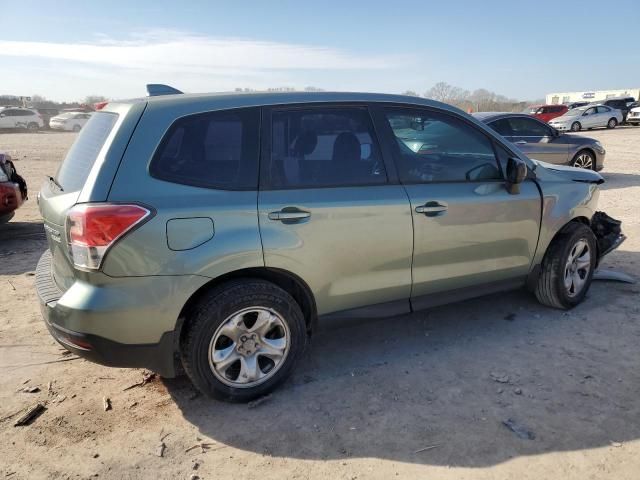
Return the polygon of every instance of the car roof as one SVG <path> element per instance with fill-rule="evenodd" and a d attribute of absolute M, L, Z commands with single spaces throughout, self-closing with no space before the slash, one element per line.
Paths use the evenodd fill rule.
<path fill-rule="evenodd" d="M 419 106 L 434 107 L 457 113 L 464 113 L 462 110 L 447 104 L 428 99 L 410 96 L 391 94 L 351 92 L 221 92 L 219 93 L 202 93 L 163 95 L 110 102 L 103 110 L 110 110 L 112 105 L 142 102 L 148 102 L 149 106 L 164 107 L 187 107 L 192 106 L 196 109 L 203 108 L 223 109 L 256 106 L 308 103 L 366 103 L 370 102 L 404 104 Z"/>
<path fill-rule="evenodd" d="M 512 117 L 516 117 L 535 118 L 530 115 L 524 113 L 512 112 L 477 112 L 472 114 L 472 116 L 485 123 L 486 123 L 502 118 Z"/>

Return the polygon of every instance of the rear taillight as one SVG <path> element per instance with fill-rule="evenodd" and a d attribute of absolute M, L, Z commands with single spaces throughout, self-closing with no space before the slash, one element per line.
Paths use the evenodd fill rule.
<path fill-rule="evenodd" d="M 88 269 L 96 270 L 100 268 L 104 257 L 109 249 L 126 233 L 149 217 L 151 211 L 139 205 L 109 204 L 80 204 L 71 208 L 67 213 L 66 226 L 71 256 L 75 266 Z"/>

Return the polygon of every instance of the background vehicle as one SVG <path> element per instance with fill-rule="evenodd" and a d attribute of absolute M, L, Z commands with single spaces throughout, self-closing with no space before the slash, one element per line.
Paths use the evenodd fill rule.
<path fill-rule="evenodd" d="M 635 101 L 634 97 L 625 97 L 623 98 L 613 98 L 597 102 L 590 103 L 589 106 L 605 105 L 613 109 L 619 110 L 622 114 L 622 121 L 619 121 L 619 123 L 625 123 L 629 110 L 628 103 Z"/>
<path fill-rule="evenodd" d="M 44 123 L 39 113 L 32 109 L 13 107 L 0 109 L 0 129 L 11 129 L 18 128 L 36 131 L 43 127 Z"/>
<path fill-rule="evenodd" d="M 623 121 L 622 111 L 602 105 L 589 106 L 583 107 L 570 110 L 565 114 L 550 121 L 549 125 L 560 131 L 571 131 L 576 132 L 581 130 L 601 127 L 614 128 Z"/>
<path fill-rule="evenodd" d="M 637 126 L 640 125 L 640 105 L 634 107 L 633 108 L 632 106 L 627 117 L 627 123 Z"/>
<path fill-rule="evenodd" d="M 298 360 L 319 318 L 329 315 L 393 315 L 450 301 L 529 285 L 543 305 L 567 309 L 583 301 L 599 257 L 623 241 L 619 222 L 609 229 L 602 214 L 595 213 L 601 176 L 593 171 L 551 165 L 530 160 L 490 128 L 453 107 L 423 99 L 402 96 L 347 93 L 291 93 L 183 95 L 176 94 L 108 105 L 89 120 L 55 176 L 42 186 L 39 203 L 49 246 L 37 266 L 36 285 L 45 321 L 52 335 L 66 348 L 98 363 L 122 366 L 147 366 L 166 376 L 174 375 L 176 354 L 196 387 L 212 396 L 241 402 L 267 393 L 286 378 Z M 405 137 L 418 137 L 424 146 L 416 150 L 407 147 Z"/>
<path fill-rule="evenodd" d="M 45 128 L 49 128 L 49 122 L 51 118 L 56 116 L 59 114 L 59 110 L 55 108 L 37 108 L 36 110 L 40 115 L 43 121 L 44 127 Z"/>
<path fill-rule="evenodd" d="M 554 118 L 562 115 L 567 112 L 568 108 L 566 105 L 535 105 L 528 108 L 525 112 L 542 121 L 547 122 Z"/>
<path fill-rule="evenodd" d="M 588 105 L 590 103 L 587 101 L 576 101 L 578 102 L 574 102 L 566 104 L 568 109 L 570 110 L 576 108 L 577 108 Z"/>
<path fill-rule="evenodd" d="M 506 113 L 484 112 L 473 114 L 473 116 L 484 122 L 498 133 L 514 144 L 529 157 L 550 163 L 591 169 L 599 171 L 604 167 L 605 150 L 601 143 L 597 140 L 579 135 L 564 134 L 545 123 L 526 115 Z"/>
<path fill-rule="evenodd" d="M 14 212 L 27 200 L 28 195 L 26 182 L 18 173 L 9 155 L 0 151 L 0 224 L 6 223 L 14 216 Z"/>
<path fill-rule="evenodd" d="M 91 117 L 91 113 L 66 112 L 54 117 L 50 121 L 50 128 L 56 130 L 72 131 L 79 132 L 86 123 Z"/>

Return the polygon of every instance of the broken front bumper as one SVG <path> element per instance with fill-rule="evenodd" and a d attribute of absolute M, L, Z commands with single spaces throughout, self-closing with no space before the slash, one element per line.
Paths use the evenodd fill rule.
<path fill-rule="evenodd" d="M 591 228 L 595 235 L 597 240 L 598 258 L 596 266 L 603 257 L 620 246 L 626 238 L 621 229 L 621 221 L 615 219 L 602 212 L 598 211 L 593 216 L 591 222 Z"/>

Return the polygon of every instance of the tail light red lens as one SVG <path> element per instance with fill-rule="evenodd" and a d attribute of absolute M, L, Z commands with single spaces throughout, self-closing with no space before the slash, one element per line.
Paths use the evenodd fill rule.
<path fill-rule="evenodd" d="M 151 211 L 139 205 L 107 204 L 79 204 L 68 210 L 66 224 L 71 256 L 75 266 L 88 269 L 99 269 L 108 250 L 112 246 L 126 233 L 149 217 Z"/>

